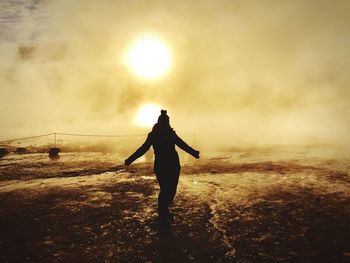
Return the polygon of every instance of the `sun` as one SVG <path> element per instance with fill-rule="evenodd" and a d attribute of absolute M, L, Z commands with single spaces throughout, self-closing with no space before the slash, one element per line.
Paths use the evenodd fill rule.
<path fill-rule="evenodd" d="M 159 105 L 153 103 L 149 103 L 141 106 L 137 112 L 135 118 L 135 122 L 138 126 L 147 127 L 152 127 L 157 121 L 157 119 L 160 114 L 161 108 Z"/>
<path fill-rule="evenodd" d="M 136 75 L 142 78 L 149 79 L 153 79 L 159 77 L 169 70 L 171 62 L 171 58 L 170 51 L 166 44 L 162 39 L 155 36 L 143 36 L 135 41 L 130 47 L 127 53 L 127 64 Z"/>

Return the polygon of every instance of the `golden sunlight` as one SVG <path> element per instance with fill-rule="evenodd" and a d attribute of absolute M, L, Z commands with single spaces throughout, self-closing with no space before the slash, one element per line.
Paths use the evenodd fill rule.
<path fill-rule="evenodd" d="M 131 46 L 128 52 L 127 59 L 127 64 L 136 75 L 143 78 L 148 79 L 153 79 L 158 77 L 165 73 L 169 69 L 171 62 L 170 50 L 169 49 L 163 40 L 154 36 L 147 36 L 139 39 L 134 42 Z"/>
<path fill-rule="evenodd" d="M 159 105 L 152 103 L 148 103 L 150 104 L 145 104 L 140 107 L 136 115 L 135 119 L 135 123 L 140 126 L 147 127 L 152 127 L 157 121 L 157 119 L 160 114 L 161 107 Z"/>

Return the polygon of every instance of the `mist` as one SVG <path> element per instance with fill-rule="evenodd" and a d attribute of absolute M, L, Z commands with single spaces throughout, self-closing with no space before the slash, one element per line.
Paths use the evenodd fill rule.
<path fill-rule="evenodd" d="M 179 135 L 189 138 L 195 133 L 199 141 L 208 141 L 222 145 L 254 144 L 317 143 L 332 143 L 349 146 L 350 117 L 349 92 L 350 66 L 349 48 L 350 44 L 350 2 L 344 1 L 160 1 L 2 1 L 0 3 L 0 117 L 1 123 L 0 138 L 4 139 L 50 132 L 95 133 L 110 134 L 146 134 L 148 129 L 137 127 L 133 122 L 136 111 L 143 103 L 154 102 L 168 110 L 172 125 Z M 172 65 L 168 73 L 156 80 L 143 80 L 134 75 L 123 63 L 122 59 L 127 48 L 133 40 L 143 33 L 157 34 L 163 38 L 172 51 L 173 58 Z"/>

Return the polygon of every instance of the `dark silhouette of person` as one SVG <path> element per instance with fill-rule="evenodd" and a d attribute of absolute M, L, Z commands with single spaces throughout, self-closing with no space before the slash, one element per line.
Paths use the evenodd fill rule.
<path fill-rule="evenodd" d="M 172 203 L 176 193 L 180 172 L 180 163 L 178 154 L 175 149 L 175 145 L 188 153 L 198 159 L 200 152 L 193 149 L 177 135 L 170 125 L 169 121 L 169 117 L 166 110 L 161 110 L 161 114 L 158 119 L 158 121 L 153 127 L 146 140 L 141 147 L 136 150 L 129 158 L 125 160 L 125 165 L 129 165 L 148 151 L 151 146 L 153 146 L 155 156 L 154 167 L 154 172 L 160 187 L 160 191 L 158 197 L 158 210 L 159 218 L 166 220 L 172 218 L 173 214 L 169 211 L 169 207 Z"/>

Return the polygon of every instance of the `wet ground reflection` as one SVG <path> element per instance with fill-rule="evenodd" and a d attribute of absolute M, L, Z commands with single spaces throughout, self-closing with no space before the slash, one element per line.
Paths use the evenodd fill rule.
<path fill-rule="evenodd" d="M 139 164 L 126 170 L 122 167 L 110 172 L 93 175 L 61 177 L 52 175 L 48 178 L 12 181 L 2 179 L 0 186 L 0 262 L 21 262 L 29 261 L 42 262 L 69 262 L 73 261 L 106 262 L 245 262 L 293 262 L 297 261 L 324 262 L 346 262 L 350 257 L 350 191 L 348 162 L 340 160 L 327 161 L 322 159 L 303 161 L 288 160 L 254 161 L 206 159 L 196 166 L 189 164 L 185 167 L 179 185 L 179 190 L 172 209 L 176 216 L 169 226 L 160 225 L 156 213 L 158 187 L 149 165 Z M 26 160 L 22 172 L 29 167 L 35 167 L 34 163 Z M 43 178 L 48 173 L 44 165 Z M 84 169 L 78 165 L 75 170 Z M 21 169 L 19 161 L 16 169 Z"/>

